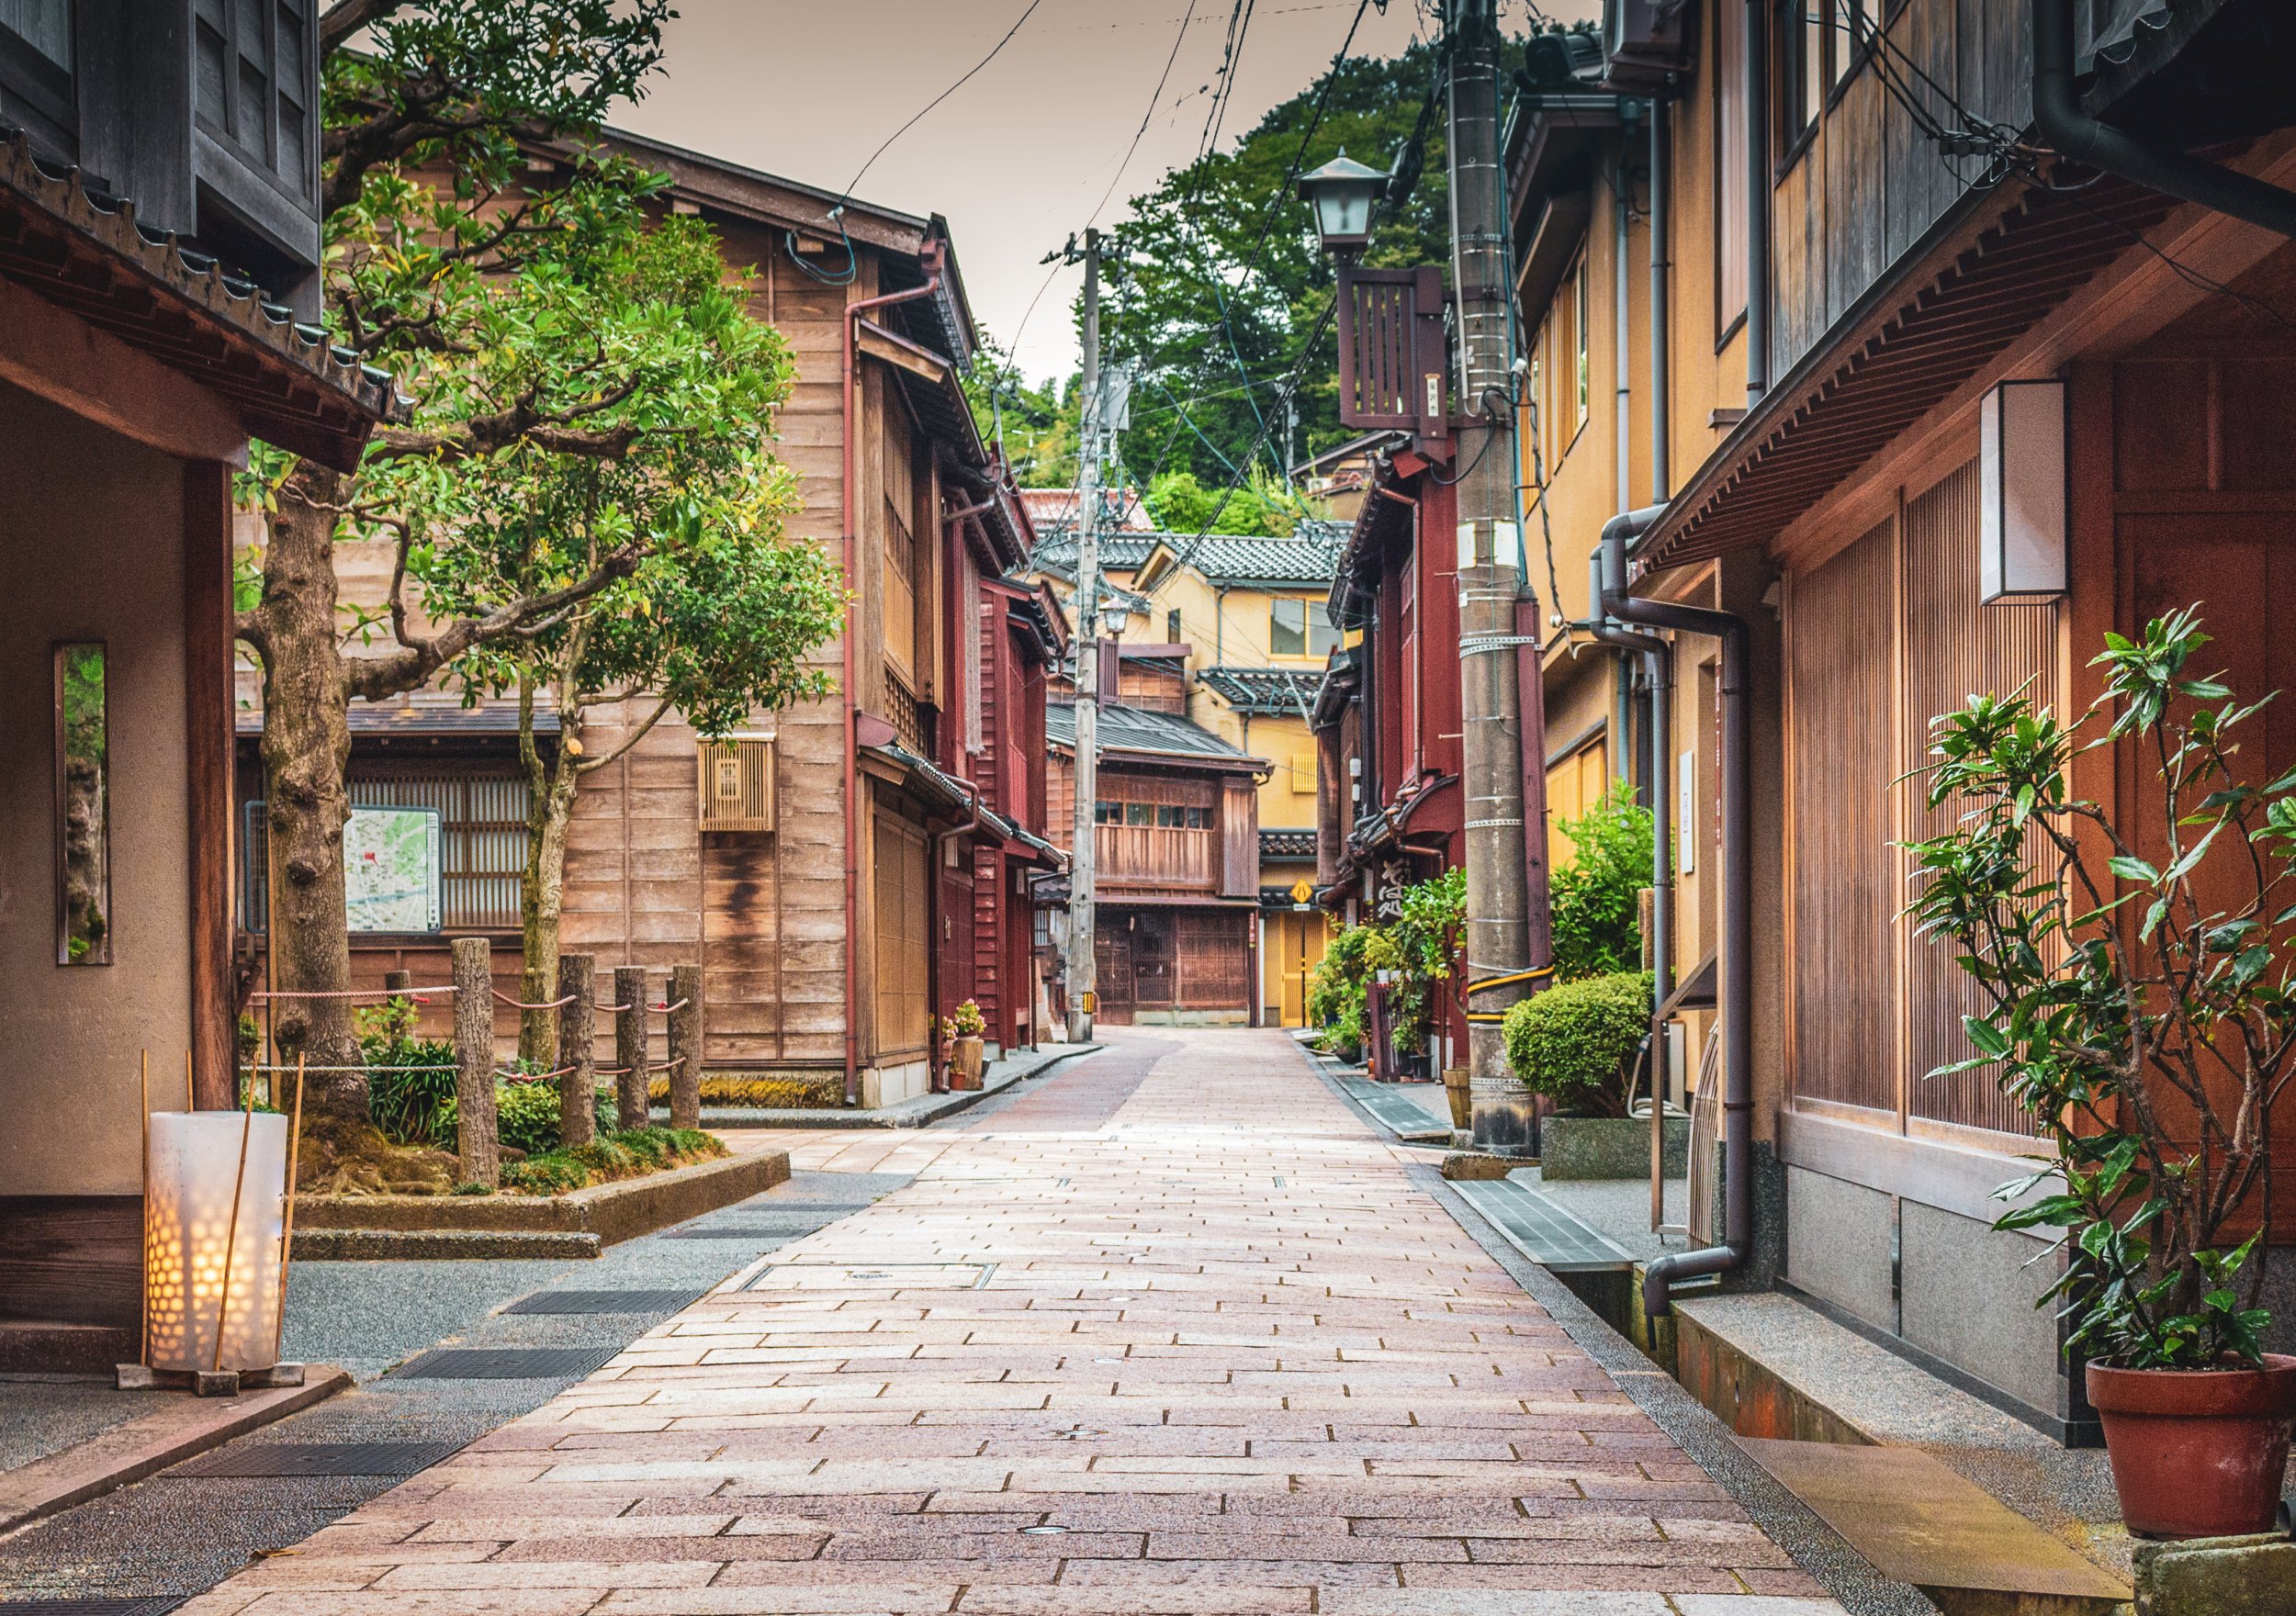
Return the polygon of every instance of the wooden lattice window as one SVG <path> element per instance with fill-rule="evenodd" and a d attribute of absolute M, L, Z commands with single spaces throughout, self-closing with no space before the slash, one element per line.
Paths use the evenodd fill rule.
<path fill-rule="evenodd" d="M 441 932 L 513 931 L 519 928 L 530 790 L 523 776 L 497 768 L 486 770 L 400 769 L 363 764 L 355 758 L 346 789 L 353 807 L 403 807 L 436 809 L 441 819 Z M 242 844 L 244 850 L 242 897 L 242 925 L 253 933 L 267 929 L 266 875 L 268 855 L 263 802 L 247 803 Z"/>

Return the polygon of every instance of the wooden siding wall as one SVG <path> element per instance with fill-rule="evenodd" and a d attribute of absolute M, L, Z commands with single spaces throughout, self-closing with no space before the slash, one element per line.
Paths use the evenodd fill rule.
<path fill-rule="evenodd" d="M 1902 549 L 1904 694 L 1898 769 L 1909 773 L 1927 765 L 1930 720 L 1964 705 L 1974 692 L 2008 693 L 2029 682 L 2034 703 L 2061 708 L 2057 674 L 2058 608 L 2054 604 L 1987 607 L 1979 605 L 1979 474 L 1973 461 L 1905 504 Z M 1906 1104 L 1913 1117 L 2003 1131 L 2021 1131 L 2029 1127 L 1986 1070 L 1930 1079 L 1925 1074 L 1972 1053 L 1961 1018 L 1980 1009 L 1980 995 L 1947 948 L 1914 936 L 1905 935 Z M 1956 822 L 1963 808 L 1954 802 L 1930 813 L 1918 779 L 1902 786 L 1907 840 L 1941 834 Z"/>
<path fill-rule="evenodd" d="M 1919 131 L 1907 109 L 1894 99 L 1869 61 L 1838 88 L 1816 132 L 1794 151 L 1777 152 L 1777 179 L 1772 199 L 1773 298 L 1771 375 L 1783 376 L 1885 271 L 1962 196 L 1979 165 L 1973 160 L 1947 160 Z M 1905 0 L 1887 19 L 1884 53 L 1897 80 L 1911 83 L 1935 116 L 1953 118 L 1938 93 L 1920 84 L 1910 62 L 1976 115 L 2014 129 L 2030 122 L 2030 8 L 1992 0 Z"/>
<path fill-rule="evenodd" d="M 1888 782 L 1896 770 L 1891 710 L 1893 523 L 1884 522 L 1794 584 L 1790 646 L 1789 771 L 1794 813 L 1792 857 L 1795 991 L 1793 1031 L 1796 1093 L 1841 1104 L 1896 1111 L 1891 933 L 1897 895 Z"/>
<path fill-rule="evenodd" d="M 1930 719 L 1963 706 L 1972 694 L 2030 689 L 2035 701 L 2059 707 L 2059 610 L 2055 605 L 1980 606 L 1977 469 L 1974 461 L 1957 467 L 1832 558 L 1794 579 L 1789 641 L 1794 992 L 1793 1067 L 1795 1095 L 1907 1119 L 1999 1132 L 2027 1132 L 2024 1121 L 1982 1070 L 1933 1080 L 1925 1074 L 1970 1053 L 1961 1017 L 1977 1009 L 1977 995 L 1948 949 L 1915 936 L 1899 915 L 1907 895 L 1908 858 L 1893 844 L 1938 833 L 1959 816 L 1955 804 L 1928 812 L 1918 773 L 1927 761 Z"/>
<path fill-rule="evenodd" d="M 586 779 L 569 828 L 565 903 L 565 947 L 594 950 L 602 962 L 654 968 L 699 960 L 706 976 L 705 1059 L 712 1067 L 841 1064 L 844 1035 L 845 857 L 841 776 L 843 725 L 836 696 L 755 717 L 759 727 L 774 730 L 779 814 L 774 833 L 700 833 L 695 735 L 681 722 L 667 721 L 621 761 Z M 776 423 L 775 454 L 803 478 L 805 505 L 787 521 L 787 532 L 840 554 L 843 469 L 839 361 L 846 288 L 821 286 L 789 267 L 777 231 L 716 219 L 728 264 L 759 265 L 748 310 L 776 326 L 791 348 L 798 376 Z M 594 752 L 621 744 L 614 714 L 602 714 L 591 738 Z M 838 675 L 841 642 L 834 637 L 815 652 L 814 664 Z M 874 264 L 866 254 L 857 297 L 875 291 Z"/>

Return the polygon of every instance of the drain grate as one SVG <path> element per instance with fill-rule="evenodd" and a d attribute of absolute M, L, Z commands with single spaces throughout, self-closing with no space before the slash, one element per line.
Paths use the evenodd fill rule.
<path fill-rule="evenodd" d="M 1445 1142 L 1452 1133 L 1448 1122 L 1431 1114 L 1408 1092 L 1399 1086 L 1344 1075 L 1336 1080 L 1351 1098 L 1400 1140 Z"/>
<path fill-rule="evenodd" d="M 484 1349 L 438 1349 L 425 1352 L 390 1373 L 393 1378 L 455 1379 L 580 1379 L 596 1371 L 613 1359 L 618 1348 L 581 1348 Z"/>
<path fill-rule="evenodd" d="M 1506 1179 L 1456 1182 L 1450 1185 L 1525 1256 L 1555 1272 L 1617 1271 L 1632 1267 L 1631 1254 L 1549 1197 L 1510 1177 Z"/>
<path fill-rule="evenodd" d="M 582 1315 L 675 1313 L 708 1293 L 704 1291 L 630 1289 L 613 1290 L 544 1290 L 501 1309 L 504 1313 L 522 1315 Z"/>
<path fill-rule="evenodd" d="M 0 1600 L 0 1616 L 163 1616 L 186 1603 L 190 1595 L 163 1595 L 147 1597 Z"/>
<path fill-rule="evenodd" d="M 335 1443 L 258 1442 L 216 1452 L 174 1468 L 174 1476 L 227 1477 L 389 1476 L 414 1475 L 455 1454 L 464 1444 L 450 1442 Z"/>

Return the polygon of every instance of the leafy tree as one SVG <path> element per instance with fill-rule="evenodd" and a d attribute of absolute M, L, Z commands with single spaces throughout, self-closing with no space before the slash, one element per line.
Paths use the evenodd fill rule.
<path fill-rule="evenodd" d="M 2101 696 L 2070 724 L 2020 694 L 1979 697 L 1932 721 L 1927 805 L 1953 812 L 1951 830 L 1910 846 L 1918 888 L 1909 910 L 1920 935 L 1951 947 L 1982 1002 L 1963 1022 L 1975 1054 L 1930 1075 L 1983 1070 L 2028 1112 L 2055 1150 L 2038 1171 L 1996 1192 L 2004 1201 L 2048 1191 L 1996 1220 L 1996 1229 L 2058 1229 L 2065 1266 L 2040 1303 L 2062 1302 L 2066 1348 L 2127 1368 L 2203 1369 L 2259 1361 L 2266 1251 L 2255 1231 L 2271 1217 L 2275 1106 L 2296 1067 L 2296 961 L 2289 893 L 2296 873 L 2296 770 L 2260 785 L 2241 754 L 2245 728 L 2272 699 L 2245 702 L 2191 662 L 2209 638 L 2190 607 L 2148 623 L 2139 639 L 2107 634 Z M 2149 804 L 2124 815 L 2071 791 L 2075 758 L 2110 747 L 2136 765 Z"/>
<path fill-rule="evenodd" d="M 1550 879 L 1552 947 L 1559 982 L 1640 970 L 1642 954 L 1638 894 L 1653 879 L 1654 829 L 1651 813 L 1636 802 L 1630 788 L 1608 792 L 1579 817 L 1560 819 L 1559 827 L 1573 844 L 1571 855 L 1553 869 Z"/>
<path fill-rule="evenodd" d="M 1145 503 L 1157 526 L 1165 531 L 1192 534 L 1205 532 L 1243 536 L 1289 536 L 1305 507 L 1271 476 L 1255 468 L 1230 493 L 1224 483 L 1207 488 L 1191 470 L 1165 471 L 1154 478 L 1144 495 Z"/>
<path fill-rule="evenodd" d="M 1287 176 L 1319 166 L 1344 149 L 1356 159 L 1385 167 L 1407 147 L 1437 85 L 1434 48 L 1416 45 L 1393 59 L 1351 58 L 1336 69 L 1318 118 L 1321 80 L 1272 109 L 1232 151 L 1207 153 L 1131 201 L 1131 219 L 1120 229 L 1123 251 L 1109 262 L 1103 329 L 1109 361 L 1138 360 L 1142 368 L 1121 446 L 1125 462 L 1142 477 L 1163 467 L 1188 471 L 1214 490 L 1225 486 L 1266 422 L 1273 425 L 1261 461 L 1272 470 L 1282 454 L 1284 425 L 1271 419 L 1282 384 L 1333 296 L 1334 271 Z M 1449 241 L 1441 119 L 1428 119 L 1415 166 L 1394 183 L 1365 263 L 1379 267 L 1448 263 Z M 1307 364 L 1297 398 L 1302 456 L 1347 440 L 1336 414 L 1336 347 L 1328 329 Z"/>
<path fill-rule="evenodd" d="M 643 553 L 634 570 L 554 616 L 472 649 L 449 670 L 472 694 L 516 694 L 520 754 L 531 787 L 522 901 L 525 999 L 536 1004 L 556 997 L 567 832 L 579 780 L 619 759 L 674 709 L 712 736 L 739 727 L 755 711 L 827 692 L 828 678 L 805 658 L 838 627 L 843 596 L 835 567 L 823 551 L 782 538 L 781 520 L 799 505 L 793 475 L 766 454 L 765 432 L 794 374 L 782 337 L 744 312 L 739 286 L 726 287 L 715 234 L 695 219 L 677 219 L 606 241 L 576 267 L 568 331 L 579 350 L 599 324 L 674 330 L 696 401 L 709 406 L 681 432 L 647 433 L 616 459 L 557 454 L 535 444 L 486 461 L 457 480 L 420 489 L 441 502 L 422 507 L 427 530 L 454 532 L 455 544 L 417 547 L 411 558 L 428 609 L 477 617 L 596 571 L 607 556 L 637 544 Z M 557 1054 L 557 1016 L 532 1009 L 523 1014 L 520 1057 L 546 1070 Z M 598 751 L 588 744 L 591 716 L 602 709 L 620 709 L 613 746 Z M 535 741 L 537 709 L 555 710 L 560 744 L 547 759 Z"/>
<path fill-rule="evenodd" d="M 612 466 L 736 404 L 708 342 L 658 301 L 593 297 L 584 268 L 635 239 L 658 182 L 619 163 L 579 158 L 546 185 L 529 187 L 523 152 L 541 140 L 577 146 L 617 102 L 639 96 L 658 60 L 669 0 L 340 0 L 321 17 L 327 321 L 335 338 L 391 372 L 413 400 L 411 421 L 378 431 L 360 468 L 350 475 L 260 452 L 247 487 L 271 514 L 256 599 L 239 613 L 238 634 L 263 664 L 265 723 L 262 751 L 271 859 L 270 948 L 279 989 L 339 994 L 350 986 L 343 855 L 349 701 L 410 690 L 478 647 L 552 622 L 640 569 L 661 533 L 641 530 L 608 533 L 587 570 L 537 575 L 529 592 L 417 627 L 404 589 L 418 556 L 441 556 L 465 542 L 463 487 L 500 480 L 499 466 L 536 453 Z M 339 532 L 389 534 L 400 552 L 388 611 L 347 620 L 338 602 L 332 548 Z M 274 1036 L 320 1068 L 355 1066 L 357 1046 L 343 998 L 287 1000 Z M 350 1141 L 367 1128 L 367 1085 L 355 1070 L 315 1072 L 309 1098 L 318 1129 Z"/>
<path fill-rule="evenodd" d="M 1073 488 L 1076 483 L 1081 412 L 1081 381 L 1074 372 L 1065 383 L 1051 380 L 1033 387 L 1016 365 L 993 341 L 985 338 L 963 386 L 983 442 L 1001 445 L 1019 488 Z"/>

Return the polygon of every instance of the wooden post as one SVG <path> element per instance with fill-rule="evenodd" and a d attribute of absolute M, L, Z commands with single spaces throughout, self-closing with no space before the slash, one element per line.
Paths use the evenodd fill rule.
<path fill-rule="evenodd" d="M 195 1108 L 233 1108 L 237 1071 L 236 1002 L 232 990 L 231 921 L 233 724 L 231 675 L 233 634 L 231 466 L 217 461 L 197 461 L 185 468 L 183 678 L 186 744 L 190 1028 Z"/>
<path fill-rule="evenodd" d="M 494 1016 L 490 941 L 481 937 L 459 937 L 450 943 L 454 988 L 455 1044 L 457 1062 L 457 1172 L 460 1182 L 479 1184 L 493 1191 L 500 1186 L 500 1162 L 495 1096 Z"/>
<path fill-rule="evenodd" d="M 668 1048 L 670 1126 L 680 1128 L 699 1128 L 703 1033 L 703 973 L 699 964 L 673 966 L 666 1003 L 673 1006 L 668 1016 Z"/>
<path fill-rule="evenodd" d="M 563 1071 L 560 1079 L 561 1147 L 572 1148 L 593 1143 L 596 1138 L 594 1063 L 595 959 L 591 954 L 562 953 L 557 997 L 567 1002 L 560 1007 L 559 1060 Z"/>
<path fill-rule="evenodd" d="M 615 1064 L 620 1070 L 616 1083 L 618 1125 L 625 1130 L 647 1127 L 649 1119 L 649 1092 L 647 973 L 642 967 L 617 967 L 613 973 L 614 998 L 620 1007 L 615 1014 Z"/>

